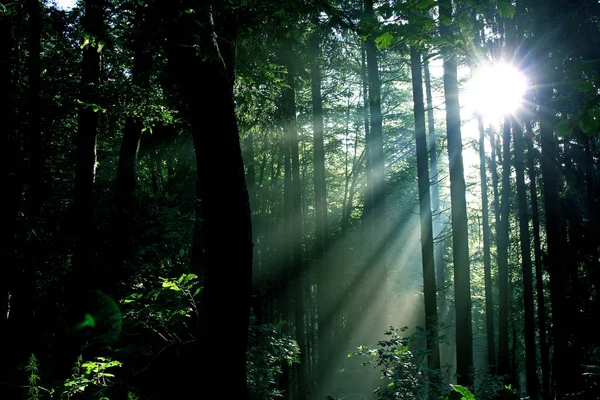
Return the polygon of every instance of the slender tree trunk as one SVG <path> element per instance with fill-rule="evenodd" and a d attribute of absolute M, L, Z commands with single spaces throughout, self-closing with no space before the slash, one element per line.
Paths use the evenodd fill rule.
<path fill-rule="evenodd" d="M 331 331 L 332 325 L 328 321 L 332 320 L 330 295 L 331 291 L 329 287 L 331 274 L 329 270 L 330 266 L 324 263 L 324 258 L 328 237 L 327 202 L 325 172 L 324 138 L 323 119 L 323 102 L 321 92 L 321 72 L 320 65 L 321 61 L 320 38 L 318 25 L 315 32 L 311 38 L 311 70 L 312 119 L 313 129 L 314 155 L 315 224 L 316 228 L 315 237 L 316 241 L 315 256 L 318 280 L 317 292 L 318 334 L 318 360 L 317 377 L 323 377 L 325 373 L 326 363 L 329 358 L 328 352 L 331 346 Z"/>
<path fill-rule="evenodd" d="M 255 166 L 257 162 L 254 147 L 254 133 L 251 129 L 246 135 L 244 142 L 244 148 L 245 152 L 244 156 L 246 168 L 246 180 L 248 188 L 252 227 L 252 235 L 255 245 L 253 250 L 254 260 L 253 292 L 254 294 L 252 308 L 257 320 L 262 323 L 268 320 L 264 318 L 268 313 L 267 311 L 269 298 L 265 295 L 268 288 L 267 272 L 263 267 L 262 260 L 260 256 L 260 245 L 258 237 L 260 218 L 260 212 L 259 197 L 257 192 L 258 186 Z"/>
<path fill-rule="evenodd" d="M 437 306 L 433 238 L 432 227 L 432 216 L 429 187 L 429 174 L 427 148 L 427 140 L 425 124 L 425 116 L 423 100 L 423 90 L 421 56 L 418 50 L 414 46 L 410 48 L 414 111 L 418 177 L 419 199 L 421 242 L 423 269 L 423 280 L 425 311 L 425 329 L 427 333 L 427 345 L 430 388 L 429 398 L 439 398 L 441 386 L 440 363 L 438 333 L 438 317 Z"/>
<path fill-rule="evenodd" d="M 530 121 L 526 123 L 527 135 L 526 140 L 528 173 L 532 214 L 532 218 L 534 247 L 534 257 L 536 276 L 537 309 L 538 321 L 539 341 L 541 361 L 542 383 L 542 396 L 545 398 L 549 397 L 550 389 L 550 366 L 549 347 L 547 342 L 546 333 L 547 326 L 546 317 L 543 274 L 541 251 L 539 211 L 537 192 L 536 175 L 534 160 L 533 131 Z"/>
<path fill-rule="evenodd" d="M 457 380 L 458 384 L 472 388 L 473 382 L 473 344 L 472 331 L 468 232 L 466 202 L 466 189 L 463 166 L 459 95 L 457 75 L 457 64 L 454 56 L 450 55 L 444 59 L 443 65 L 444 73 L 443 77 L 446 106 L 446 121 L 448 141 L 450 180 L 454 273 L 455 304 L 456 310 L 456 352 Z M 452 21 L 452 6 L 450 0 L 442 0 L 439 9 L 440 16 Z M 440 24 L 440 33 L 443 38 L 452 41 L 453 33 L 448 25 Z"/>
<path fill-rule="evenodd" d="M 370 124 L 368 155 L 370 159 L 370 166 L 372 171 L 370 184 L 368 190 L 371 197 L 371 207 L 367 216 L 367 237 L 369 249 L 366 253 L 369 267 L 362 287 L 366 289 L 365 295 L 371 296 L 370 292 L 375 285 L 383 286 L 381 293 L 387 294 L 387 266 L 385 254 L 389 234 L 385 216 L 386 207 L 385 190 L 384 151 L 381 103 L 381 86 L 378 63 L 378 52 L 374 39 L 374 35 L 369 35 L 365 42 L 366 67 L 367 71 Z M 375 302 L 371 301 L 363 314 L 373 319 L 365 323 L 380 331 L 387 329 L 386 310 L 371 308 Z M 367 18 L 374 19 L 374 0 L 365 0 L 365 13 Z"/>
<path fill-rule="evenodd" d="M 541 163 L 544 193 L 543 199 L 545 212 L 547 247 L 547 263 L 550 275 L 550 295 L 552 310 L 552 333 L 554 346 L 553 357 L 552 376 L 555 386 L 555 394 L 556 398 L 562 398 L 574 388 L 578 379 L 573 373 L 578 369 L 573 366 L 568 353 L 568 344 L 569 330 L 566 313 L 565 286 L 568 281 L 564 271 L 568 270 L 562 243 L 562 225 L 563 217 L 560 211 L 560 197 L 559 193 L 560 181 L 557 152 L 554 136 L 556 110 L 552 104 L 554 72 L 551 70 L 554 60 L 549 53 L 548 45 L 550 37 L 554 37 L 555 30 L 552 12 L 557 6 L 553 0 L 536 3 L 534 26 L 537 42 L 538 67 L 536 77 L 537 94 L 539 107 L 539 127 L 541 138 Z"/>
<path fill-rule="evenodd" d="M 498 262 L 499 302 L 499 347 L 498 374 L 511 380 L 509 344 L 509 287 L 508 264 L 509 231 L 510 191 L 510 122 L 507 117 L 504 120 L 502 141 L 503 145 L 502 156 L 502 179 L 499 232 L 497 232 Z"/>
<path fill-rule="evenodd" d="M 446 277 L 445 270 L 446 266 L 443 257 L 444 240 L 440 239 L 444 224 L 443 222 L 440 203 L 438 159 L 433 104 L 431 81 L 428 59 L 424 61 L 424 79 L 426 91 L 427 113 L 429 148 L 430 169 L 431 191 L 432 208 L 433 214 L 434 262 L 436 269 L 436 284 L 444 289 L 438 291 L 439 307 L 440 318 L 443 319 L 439 322 L 444 322 L 443 318 L 446 316 L 446 294 L 445 285 Z"/>
<path fill-rule="evenodd" d="M 19 287 L 20 257 L 17 238 L 21 229 L 19 218 L 23 194 L 23 180 L 21 144 L 16 131 L 15 114 L 13 97 L 14 93 L 13 58 L 13 26 L 12 21 L 13 13 L 0 13 L 0 80 L 0 101 L 3 105 L 0 109 L 0 119 L 5 137 L 4 142 L 5 147 L 3 152 L 5 175 L 4 181 L 5 193 L 5 203 L 3 207 L 6 238 L 4 244 L 3 261 L 0 276 L 0 338 L 0 382 L 10 382 L 14 376 L 15 355 L 16 351 L 13 338 L 17 335 L 13 318 L 15 289 Z M 14 398 L 18 396 L 16 392 L 4 385 L 0 384 L 0 398 Z M 16 5 L 7 5 L 12 12 Z"/>
<path fill-rule="evenodd" d="M 479 143 L 480 169 L 481 191 L 482 213 L 483 246 L 485 299 L 487 342 L 487 349 L 488 365 L 490 374 L 494 375 L 496 368 L 496 355 L 495 346 L 496 348 L 494 321 L 493 288 L 491 269 L 490 240 L 489 213 L 488 201 L 485 144 L 485 134 L 482 117 L 478 115 Z"/>
<path fill-rule="evenodd" d="M 89 279 L 95 274 L 94 257 L 93 192 L 96 168 L 96 138 L 98 133 L 100 97 L 99 91 L 100 79 L 100 57 L 99 44 L 103 37 L 103 20 L 104 0 L 85 0 L 84 15 L 82 19 L 82 28 L 89 38 L 83 47 L 82 72 L 80 95 L 81 104 L 79 110 L 78 129 L 76 145 L 75 192 L 74 196 L 76 219 L 75 234 L 76 244 L 73 262 L 74 273 L 73 282 L 75 286 L 90 289 L 99 282 Z"/>
<path fill-rule="evenodd" d="M 20 146 L 16 144 L 14 128 L 12 65 L 12 25 L 11 16 L 7 13 L 0 15 L 0 37 L 4 38 L 0 42 L 0 100 L 4 106 L 0 108 L 0 119 L 3 123 L 6 149 L 4 154 L 6 158 L 5 166 L 8 173 L 5 183 L 8 193 L 7 199 L 9 203 L 4 206 L 6 226 L 9 237 L 2 275 L 4 277 L 0 281 L 0 337 L 1 343 L 8 343 L 4 339 L 6 328 L 9 303 L 9 286 L 14 284 L 12 271 L 14 248 L 14 239 L 16 227 L 17 213 L 20 201 L 22 189 L 17 177 L 17 150 Z M 4 362 L 0 361 L 0 374 L 4 374 Z M 1 346 L 2 350 L 7 346 Z"/>
<path fill-rule="evenodd" d="M 524 166 L 525 162 L 525 146 L 522 129 L 516 121 L 513 124 L 513 133 L 515 156 L 515 166 L 517 182 L 517 191 L 519 210 L 519 221 L 521 248 L 521 260 L 523 279 L 523 291 L 525 323 L 525 342 L 527 394 L 533 399 L 537 399 L 539 384 L 537 374 L 534 310 L 533 277 L 532 269 L 527 194 L 525 180 Z"/>
<path fill-rule="evenodd" d="M 296 339 L 301 350 L 300 363 L 297 367 L 297 400 L 304 400 L 307 396 L 307 381 L 306 368 L 308 360 L 306 356 L 306 342 L 304 318 L 304 300 L 305 274 L 303 270 L 302 255 L 302 217 L 300 171 L 295 97 L 296 83 L 296 61 L 291 49 L 287 49 L 284 59 L 288 72 L 287 77 L 287 83 L 289 87 L 283 90 L 283 104 L 284 102 L 286 143 L 288 147 L 291 160 L 291 170 L 292 174 L 290 191 L 291 213 L 291 238 L 290 247 L 292 258 L 290 268 L 292 274 L 290 285 L 294 293 L 295 329 Z"/>

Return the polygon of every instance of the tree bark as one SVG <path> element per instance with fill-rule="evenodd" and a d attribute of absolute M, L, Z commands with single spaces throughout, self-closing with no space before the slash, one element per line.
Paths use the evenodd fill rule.
<path fill-rule="evenodd" d="M 536 3 L 534 25 L 536 41 L 539 45 L 536 53 L 537 59 L 536 82 L 539 111 L 538 115 L 541 140 L 541 164 L 544 194 L 543 198 L 545 213 L 547 245 L 547 263 L 550 276 L 550 295 L 552 310 L 552 332 L 554 347 L 553 355 L 552 378 L 555 384 L 554 395 L 558 398 L 564 398 L 576 384 L 579 378 L 573 375 L 578 368 L 572 365 L 568 352 L 568 344 L 569 330 L 566 311 L 565 286 L 568 282 L 565 271 L 569 270 L 567 261 L 564 256 L 562 234 L 563 216 L 560 210 L 560 173 L 558 167 L 558 160 L 554 134 L 556 111 L 552 103 L 553 97 L 553 78 L 555 74 L 552 70 L 554 63 L 554 58 L 550 56 L 548 45 L 550 38 L 554 36 L 555 29 L 553 25 L 553 11 L 557 6 L 553 0 Z"/>
<path fill-rule="evenodd" d="M 454 55 L 448 55 L 443 62 L 444 76 L 443 74 L 446 109 L 446 120 L 448 143 L 451 201 L 454 277 L 455 302 L 456 312 L 456 352 L 457 384 L 473 388 L 473 344 L 472 331 L 468 232 L 466 202 L 466 189 L 463 166 L 459 95 L 457 75 L 457 64 Z M 442 0 L 439 9 L 440 17 L 444 16 L 447 20 L 452 21 L 452 5 L 450 0 Z M 448 25 L 440 24 L 440 35 L 446 40 L 451 41 L 454 34 Z"/>
<path fill-rule="evenodd" d="M 235 48 L 237 33 L 234 11 L 217 1 L 199 4 L 192 14 L 184 13 L 169 29 L 169 52 L 176 61 L 175 66 L 183 99 L 188 107 L 197 165 L 197 204 L 201 206 L 203 240 L 200 244 L 204 253 L 204 271 L 200 265 L 193 265 L 194 272 L 203 277 L 204 288 L 200 305 L 202 324 L 199 340 L 192 344 L 185 372 L 174 389 L 176 394 L 171 397 L 185 397 L 200 390 L 200 397 L 213 397 L 215 388 L 227 388 L 228 397 L 239 399 L 249 399 L 246 377 L 246 356 L 250 306 L 251 302 L 253 249 L 250 207 L 233 96 L 235 73 Z M 216 169 L 214 162 L 214 149 L 219 149 L 223 161 Z M 199 55 L 193 45 L 203 50 Z"/>
<path fill-rule="evenodd" d="M 518 123 L 514 120 L 513 127 L 513 134 L 515 157 L 515 167 L 517 182 L 517 190 L 519 213 L 519 224 L 521 248 L 521 259 L 523 282 L 523 294 L 524 306 L 525 326 L 526 386 L 528 395 L 533 399 L 537 399 L 539 395 L 538 391 L 539 385 L 537 374 L 537 369 L 535 335 L 534 308 L 533 280 L 529 226 L 529 221 L 527 197 L 524 168 L 525 154 L 525 147 L 522 129 Z"/>
<path fill-rule="evenodd" d="M 443 230 L 444 223 L 442 217 L 439 189 L 439 181 L 438 158 L 432 93 L 431 80 L 428 60 L 424 61 L 424 79 L 426 91 L 427 114 L 430 168 L 431 194 L 433 218 L 434 259 L 436 270 L 436 283 L 442 289 L 438 291 L 440 322 L 443 323 L 447 312 L 445 282 L 446 284 L 446 265 L 443 256 L 444 241 L 440 237 Z"/>
<path fill-rule="evenodd" d="M 508 264 L 509 230 L 510 194 L 510 122 L 507 116 L 504 120 L 502 141 L 503 145 L 502 156 L 502 178 L 499 233 L 497 233 L 498 259 L 499 301 L 499 355 L 498 374 L 508 378 L 511 382 L 511 374 L 509 352 L 509 287 Z"/>
<path fill-rule="evenodd" d="M 325 251 L 327 244 L 328 236 L 327 194 L 326 190 L 323 117 L 323 101 L 321 91 L 321 64 L 320 34 L 318 24 L 316 30 L 311 39 L 311 63 L 310 67 L 311 77 L 312 118 L 313 128 L 314 158 L 315 221 L 316 230 L 315 234 L 316 244 L 315 259 L 318 281 L 317 287 L 318 343 L 318 358 L 317 377 L 323 377 L 326 372 L 326 367 L 332 340 L 332 332 L 333 326 L 330 322 L 333 316 L 331 312 L 330 286 L 331 276 L 330 266 L 324 262 Z"/>
<path fill-rule="evenodd" d="M 430 385 L 429 398 L 439 398 L 441 386 L 440 363 L 438 331 L 438 319 L 433 240 L 432 225 L 432 214 L 429 187 L 429 174 L 427 148 L 427 140 L 425 124 L 425 113 L 423 99 L 423 89 L 421 59 L 421 55 L 415 47 L 411 46 L 410 51 L 414 109 L 418 180 L 422 260 L 423 266 L 423 287 L 425 310 L 425 324 L 428 367 Z"/>
<path fill-rule="evenodd" d="M 298 133 L 297 129 L 295 93 L 296 87 L 296 73 L 297 69 L 295 56 L 293 54 L 293 49 L 287 48 L 283 60 L 288 70 L 287 79 L 288 88 L 283 89 L 282 98 L 285 116 L 285 122 L 284 129 L 286 137 L 286 141 L 291 161 L 291 176 L 290 199 L 291 208 L 290 237 L 291 263 L 290 267 L 291 275 L 290 287 L 294 294 L 295 336 L 301 350 L 300 362 L 297 366 L 297 399 L 304 400 L 307 396 L 307 374 L 306 340 L 304 318 L 305 311 L 304 302 L 305 274 L 302 261 L 302 212 L 299 152 Z"/>
<path fill-rule="evenodd" d="M 527 167 L 529 182 L 531 205 L 531 216 L 533 228 L 534 252 L 534 259 L 536 275 L 536 284 L 538 327 L 541 362 L 542 382 L 542 395 L 545 399 L 550 393 L 550 357 L 546 331 L 547 327 L 547 323 L 544 290 L 543 272 L 541 250 L 539 211 L 534 157 L 533 134 L 533 130 L 530 122 L 526 122 L 527 135 L 526 139 L 527 155 Z"/>
<path fill-rule="evenodd" d="M 483 118 L 479 115 L 477 118 L 478 122 L 479 136 L 480 174 L 481 186 L 482 216 L 483 246 L 484 270 L 484 284 L 485 298 L 486 320 L 487 346 L 488 367 L 491 375 L 494 375 L 496 370 L 496 353 L 495 349 L 496 345 L 495 336 L 493 293 L 493 286 L 491 270 L 490 237 L 487 176 L 486 167 L 485 140 L 485 132 L 483 124 Z"/>
<path fill-rule="evenodd" d="M 82 27 L 88 43 L 84 43 L 83 51 L 80 96 L 81 104 L 79 108 L 78 130 L 76 143 L 75 192 L 74 199 L 76 220 L 75 233 L 76 243 L 73 264 L 74 273 L 73 282 L 76 286 L 93 289 L 99 282 L 89 278 L 96 273 L 94 265 L 94 253 L 93 192 L 96 168 L 96 140 L 98 132 L 100 99 L 99 89 L 100 81 L 100 57 L 99 44 L 103 37 L 103 18 L 104 0 L 85 0 L 84 16 L 82 18 Z"/>

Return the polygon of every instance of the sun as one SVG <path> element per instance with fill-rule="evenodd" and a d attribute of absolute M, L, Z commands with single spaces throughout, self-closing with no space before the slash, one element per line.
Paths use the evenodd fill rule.
<path fill-rule="evenodd" d="M 506 63 L 493 63 L 495 64 L 483 65 L 474 71 L 472 78 L 467 81 L 465 94 L 467 105 L 486 119 L 497 119 L 516 112 L 520 109 L 523 103 L 523 96 L 527 88 L 527 81 L 524 75 L 518 68 Z"/>

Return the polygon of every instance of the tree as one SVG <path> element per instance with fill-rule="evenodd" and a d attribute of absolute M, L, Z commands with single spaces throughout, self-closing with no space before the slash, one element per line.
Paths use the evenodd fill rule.
<path fill-rule="evenodd" d="M 76 221 L 75 225 L 76 248 L 73 261 L 74 274 L 73 281 L 75 285 L 85 286 L 84 282 L 93 285 L 99 283 L 85 278 L 95 274 L 94 260 L 93 256 L 94 246 L 93 205 L 94 197 L 93 192 L 96 169 L 96 139 L 98 134 L 99 114 L 101 108 L 100 87 L 101 82 L 100 69 L 100 63 L 102 48 L 104 44 L 103 12 L 104 8 L 104 0 L 86 0 L 84 15 L 81 22 L 84 33 L 80 95 L 77 142 L 76 143 L 76 165 L 74 195 Z"/>
<path fill-rule="evenodd" d="M 428 358 L 429 378 L 433 385 L 430 395 L 431 399 L 439 395 L 436 389 L 440 382 L 440 362 L 439 353 L 437 297 L 435 274 L 434 253 L 432 226 L 432 216 L 429 187 L 429 175 L 427 151 L 427 139 L 425 129 L 425 119 L 421 58 L 420 54 L 415 46 L 411 46 L 411 65 L 415 123 L 419 196 L 419 208 L 421 232 L 421 241 L 423 265 L 423 280 L 425 311 Z"/>
<path fill-rule="evenodd" d="M 525 146 L 522 128 L 515 120 L 513 126 L 513 135 L 515 154 L 515 169 L 517 177 L 517 191 L 519 211 L 519 226 L 521 249 L 521 260 L 523 280 L 524 305 L 525 317 L 525 343 L 527 392 L 530 397 L 534 398 L 538 398 L 538 385 L 536 356 L 535 333 L 533 281 L 529 227 L 529 221 L 524 168 L 525 154 Z"/>
<path fill-rule="evenodd" d="M 203 246 L 204 266 L 193 266 L 203 278 L 204 286 L 201 306 L 203 319 L 201 337 L 192 345 L 194 358 L 212 364 L 194 368 L 182 377 L 181 391 L 189 394 L 192 375 L 200 378 L 207 396 L 217 387 L 226 387 L 232 398 L 249 399 L 246 377 L 246 353 L 252 281 L 252 237 L 250 209 L 233 96 L 235 61 L 235 44 L 238 33 L 235 9 L 216 1 L 194 7 L 194 12 L 182 14 L 169 26 L 170 54 L 178 69 L 179 83 L 189 113 L 197 164 L 197 203 L 201 205 L 201 213 L 195 218 L 202 218 L 203 242 L 194 244 Z M 218 169 L 213 168 L 211 153 L 218 148 L 227 159 Z M 199 55 L 191 44 L 199 45 L 203 52 Z M 208 87 L 212 88 L 209 95 L 199 95 Z M 237 279 L 231 281 L 232 268 Z M 235 294 L 235 301 L 231 301 L 231 294 Z M 216 343 L 228 343 L 218 347 Z"/>
<path fill-rule="evenodd" d="M 444 92 L 446 108 L 446 120 L 450 177 L 453 252 L 454 270 L 454 280 L 456 311 L 456 347 L 458 384 L 469 387 L 473 385 L 473 360 L 470 282 L 469 252 L 466 201 L 466 191 L 462 155 L 462 145 L 457 67 L 455 56 L 451 54 L 445 54 L 443 63 L 444 73 Z M 452 42 L 454 35 L 450 26 L 452 18 L 452 5 L 450 0 L 445 0 L 440 3 L 439 9 L 440 17 L 446 19 L 440 21 L 440 35 L 447 43 Z"/>

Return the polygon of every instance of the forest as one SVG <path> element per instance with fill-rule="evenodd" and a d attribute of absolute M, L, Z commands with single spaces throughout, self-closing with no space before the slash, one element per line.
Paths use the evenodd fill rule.
<path fill-rule="evenodd" d="M 594 326 L 600 316 L 600 103 L 600 1 L 587 0 L 0 0 L 0 130 L 4 133 L 5 243 L 0 278 L 0 400 L 80 399 L 111 400 L 232 399 L 240 400 L 503 399 L 600 399 L 600 331 Z"/>

